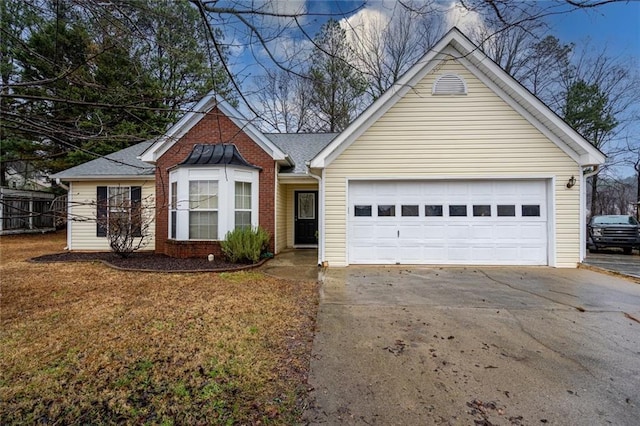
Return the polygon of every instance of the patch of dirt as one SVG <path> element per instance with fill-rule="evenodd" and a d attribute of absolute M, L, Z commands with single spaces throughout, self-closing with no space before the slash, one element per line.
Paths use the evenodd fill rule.
<path fill-rule="evenodd" d="M 236 264 L 217 258 L 211 262 L 204 258 L 175 258 L 162 254 L 143 252 L 136 252 L 127 257 L 123 258 L 112 252 L 63 252 L 38 256 L 30 260 L 34 262 L 85 262 L 100 261 L 112 267 L 123 270 L 165 272 L 214 272 L 240 270 L 258 266 L 263 263 L 251 264 Z"/>

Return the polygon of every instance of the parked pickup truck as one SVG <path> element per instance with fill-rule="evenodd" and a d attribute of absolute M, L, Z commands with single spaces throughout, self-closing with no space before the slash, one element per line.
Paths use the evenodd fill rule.
<path fill-rule="evenodd" d="M 588 248 L 591 253 L 603 248 L 622 248 L 625 254 L 631 254 L 634 248 L 640 248 L 640 225 L 636 219 L 632 216 L 622 215 L 603 215 L 591 217 L 588 227 Z"/>

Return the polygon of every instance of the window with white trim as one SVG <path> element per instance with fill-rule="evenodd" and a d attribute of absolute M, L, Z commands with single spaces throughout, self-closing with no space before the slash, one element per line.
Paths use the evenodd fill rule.
<path fill-rule="evenodd" d="M 97 225 L 96 236 L 101 237 L 105 237 L 109 234 L 109 229 L 116 225 L 128 224 L 129 230 L 135 238 L 141 236 L 141 186 L 97 186 Z"/>
<path fill-rule="evenodd" d="M 108 213 L 109 221 L 116 220 L 121 217 L 130 220 L 131 208 L 131 201 L 130 192 L 131 188 L 128 186 L 123 186 L 111 187 L 108 187 Z"/>
<path fill-rule="evenodd" d="M 242 229 L 251 228 L 251 182 L 235 182 L 235 229 Z"/>
<path fill-rule="evenodd" d="M 179 167 L 169 172 L 169 220 L 167 232 L 170 238 L 178 241 L 199 240 L 223 240 L 227 233 L 239 227 L 258 227 L 258 219 L 259 195 L 257 190 L 259 182 L 259 170 L 227 165 L 223 167 L 218 166 L 202 167 Z"/>
<path fill-rule="evenodd" d="M 198 239 L 213 240 L 218 239 L 218 181 L 212 180 L 199 180 L 195 181 L 189 181 L 189 239 Z"/>
<path fill-rule="evenodd" d="M 178 201 L 177 194 L 177 182 L 171 182 L 170 195 L 171 200 L 170 205 L 170 238 L 176 239 L 176 232 L 177 210 Z"/>

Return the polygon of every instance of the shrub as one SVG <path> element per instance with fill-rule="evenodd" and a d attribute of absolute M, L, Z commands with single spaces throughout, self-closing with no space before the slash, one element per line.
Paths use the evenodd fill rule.
<path fill-rule="evenodd" d="M 236 263 L 243 262 L 249 262 L 254 263 L 258 262 L 262 253 L 268 246 L 270 236 L 268 232 L 260 227 L 255 228 L 239 228 L 227 233 L 224 241 L 221 242 L 221 248 L 226 257 L 232 262 Z"/>

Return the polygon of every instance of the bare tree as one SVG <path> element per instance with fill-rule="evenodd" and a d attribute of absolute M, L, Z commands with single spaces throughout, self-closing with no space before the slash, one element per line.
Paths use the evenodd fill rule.
<path fill-rule="evenodd" d="M 430 49 L 444 33 L 444 23 L 436 13 L 425 13 L 424 5 L 420 8 L 409 8 L 401 2 L 394 6 L 390 15 L 380 14 L 366 20 L 356 18 L 344 20 L 349 41 L 352 46 L 355 58 L 355 65 L 366 77 L 369 83 L 368 90 L 370 97 L 374 100 L 380 96 L 394 83 Z"/>
<path fill-rule="evenodd" d="M 603 171 L 615 164 L 616 156 L 624 150 L 620 137 L 627 130 L 627 126 L 635 121 L 640 113 L 640 77 L 636 69 L 627 59 L 615 58 L 608 55 L 606 48 L 594 53 L 588 44 L 574 55 L 570 65 L 564 73 L 560 88 L 557 92 L 557 104 L 563 105 L 562 116 L 571 125 L 595 147 L 609 156 Z M 593 175 L 591 179 L 591 209 L 593 214 L 600 211 L 598 175 Z"/>
<path fill-rule="evenodd" d="M 154 92 L 158 85 L 144 68 L 144 60 L 157 49 L 164 50 L 157 56 L 159 67 L 152 68 L 168 76 L 191 78 L 191 71 L 170 68 L 178 62 L 198 68 L 198 64 L 207 63 L 207 69 L 221 71 L 208 76 L 209 82 L 226 87 L 226 81 L 247 109 L 259 116 L 244 94 L 245 72 L 233 67 L 234 51 L 253 52 L 257 63 L 267 69 L 277 68 L 301 75 L 300 58 L 279 54 L 284 40 L 299 40 L 318 47 L 313 35 L 308 33 L 309 25 L 315 20 L 320 24 L 328 19 L 342 20 L 370 5 L 366 0 L 346 3 L 348 7 L 313 12 L 307 9 L 309 2 L 294 1 L 190 0 L 188 6 L 196 11 L 197 23 L 176 22 L 176 28 L 191 28 L 191 32 L 174 37 L 145 18 L 155 9 L 169 25 L 174 8 L 154 9 L 159 1 L 93 0 L 4 0 L 0 9 L 3 24 L 1 28 L 4 49 L 0 61 L 3 84 L 1 91 L 3 140 L 36 141 L 43 148 L 60 147 L 50 155 L 58 159 L 77 151 L 90 156 L 104 155 L 108 149 L 94 150 L 95 143 L 111 144 L 114 139 L 125 145 L 132 142 L 132 131 L 126 126 L 113 126 L 111 133 L 106 131 L 105 116 L 115 123 L 129 119 L 129 127 L 137 127 L 136 133 L 145 137 L 164 132 L 166 122 L 154 119 L 159 116 L 174 116 L 189 109 L 191 95 L 176 87 L 177 92 L 185 95 L 185 102 L 173 102 Z M 535 3 L 535 8 L 518 0 L 458 0 L 456 4 L 494 23 L 493 35 L 549 16 L 596 8 L 605 4 L 627 0 L 551 0 Z M 387 55 L 389 62 L 378 60 L 376 69 L 385 69 L 390 77 L 372 74 L 380 82 L 374 96 L 398 76 L 416 52 L 402 44 L 411 27 L 389 27 L 390 50 L 398 55 Z M 415 1 L 403 0 L 398 2 L 397 15 L 423 16 L 426 20 L 440 18 L 448 12 L 441 2 L 434 0 Z M 193 62 L 169 59 L 166 53 L 178 54 L 175 44 L 202 33 L 197 42 L 205 56 Z M 102 38 L 94 38 L 83 44 L 83 56 L 78 49 L 57 49 L 64 41 L 62 36 L 77 27 L 79 40 L 87 32 L 100 33 Z M 46 47 L 56 55 L 45 55 L 32 39 L 35 31 L 48 36 Z M 34 63 L 50 68 L 50 73 L 28 75 L 20 67 L 31 68 Z M 130 83 L 114 72 L 126 68 L 118 64 L 129 58 L 125 74 L 139 76 Z M 96 64 L 104 60 L 104 82 L 95 81 Z M 32 16 L 45 19 L 49 25 L 49 33 L 31 21 Z M 137 57 L 122 55 L 118 51 L 131 53 L 145 46 L 149 47 L 145 54 L 137 51 Z M 175 19 L 185 19 L 192 15 L 187 9 Z M 27 9 L 20 15 L 13 12 L 24 4 Z M 129 91 L 134 83 L 142 88 Z M 14 58 L 21 58 L 22 64 L 17 66 Z M 188 81 L 187 87 L 194 87 L 195 81 Z M 42 114 L 46 106 L 52 114 Z M 63 111 L 70 112 L 64 117 L 58 116 Z M 419 34 L 424 28 L 414 27 Z"/>
<path fill-rule="evenodd" d="M 98 216 L 96 220 L 98 227 L 104 229 L 110 246 L 113 252 L 124 258 L 129 256 L 135 251 L 142 249 L 149 244 L 152 234 L 155 210 L 153 196 L 137 201 L 117 194 L 97 203 Z M 106 214 L 99 214 L 102 210 Z"/>
<path fill-rule="evenodd" d="M 255 78 L 257 107 L 262 112 L 258 118 L 262 127 L 266 132 L 295 133 L 313 131 L 316 125 L 313 120 L 312 107 L 311 102 L 312 98 L 311 93 L 312 89 L 310 79 L 281 70 L 267 70 L 266 75 Z"/>

